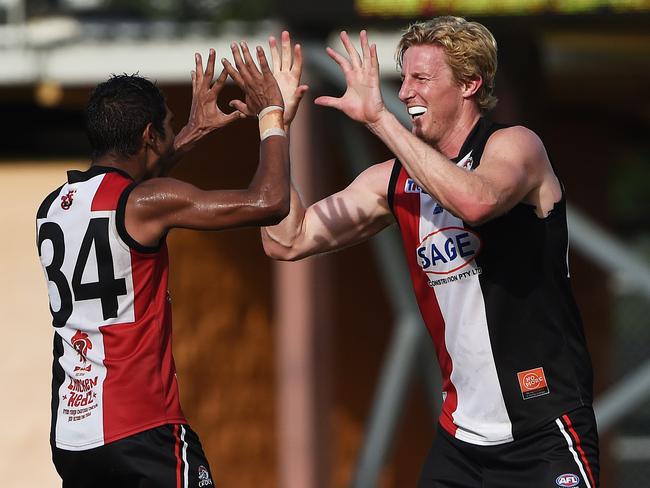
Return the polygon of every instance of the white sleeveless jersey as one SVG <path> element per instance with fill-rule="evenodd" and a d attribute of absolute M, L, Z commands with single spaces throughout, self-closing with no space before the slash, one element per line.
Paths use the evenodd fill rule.
<path fill-rule="evenodd" d="M 131 177 L 117 169 L 93 166 L 86 172 L 72 171 L 68 173 L 68 182 L 47 197 L 37 213 L 37 243 L 48 286 L 52 323 L 55 328 L 54 347 L 52 407 L 52 441 L 57 447 L 70 450 L 89 449 L 163 424 L 186 422 L 180 407 L 171 346 L 171 312 L 167 290 L 168 258 L 165 244 L 155 248 L 142 247 L 127 234 L 124 224 L 124 212 L 128 195 L 134 185 Z"/>

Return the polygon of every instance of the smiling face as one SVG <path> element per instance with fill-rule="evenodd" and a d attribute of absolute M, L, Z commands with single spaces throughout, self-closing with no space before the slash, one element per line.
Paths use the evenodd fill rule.
<path fill-rule="evenodd" d="M 413 122 L 412 133 L 434 146 L 438 145 L 453 129 L 468 101 L 466 88 L 454 79 L 452 72 L 446 60 L 446 56 L 442 47 L 431 44 L 410 46 L 404 53 L 402 65 L 402 84 L 399 94 L 400 100 L 404 103 Z"/>

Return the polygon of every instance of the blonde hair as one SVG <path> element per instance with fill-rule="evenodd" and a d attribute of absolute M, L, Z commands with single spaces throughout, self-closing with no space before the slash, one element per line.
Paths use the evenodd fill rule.
<path fill-rule="evenodd" d="M 483 83 L 475 95 L 479 109 L 483 112 L 493 109 L 497 102 L 497 98 L 492 94 L 497 67 L 497 46 L 496 41 L 488 29 L 478 22 L 471 22 L 461 17 L 447 16 L 441 16 L 425 22 L 418 22 L 410 25 L 402 36 L 398 45 L 396 56 L 398 66 L 401 70 L 404 54 L 408 48 L 415 45 L 437 44 L 442 47 L 446 55 L 447 61 L 455 80 L 459 83 L 467 82 L 480 77 Z"/>

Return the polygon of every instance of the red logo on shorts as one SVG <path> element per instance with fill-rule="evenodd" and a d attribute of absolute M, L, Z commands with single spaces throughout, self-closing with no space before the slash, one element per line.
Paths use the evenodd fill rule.
<path fill-rule="evenodd" d="M 92 344 L 87 333 L 77 331 L 71 340 L 73 347 L 80 357 L 80 362 L 81 360 L 84 364 L 87 360 L 87 353 L 89 349 L 92 349 Z"/>
<path fill-rule="evenodd" d="M 70 190 L 67 194 L 62 196 L 61 199 L 61 205 L 62 209 L 67 210 L 70 208 L 73 202 L 73 197 L 76 192 L 76 190 Z"/>
<path fill-rule="evenodd" d="M 520 372 L 518 372 L 517 375 L 521 392 L 524 400 L 526 400 L 540 396 L 545 395 L 550 393 L 545 377 L 543 367 L 533 369 Z"/>

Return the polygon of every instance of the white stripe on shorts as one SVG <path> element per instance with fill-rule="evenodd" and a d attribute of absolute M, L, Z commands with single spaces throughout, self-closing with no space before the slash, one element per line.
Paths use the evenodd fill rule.
<path fill-rule="evenodd" d="M 556 422 L 562 434 L 567 442 L 569 450 L 572 454 L 581 474 L 587 488 L 592 488 L 587 475 L 577 453 L 574 448 L 573 443 L 571 436 L 567 433 L 564 425 L 561 420 L 557 417 Z"/>
<path fill-rule="evenodd" d="M 183 444 L 182 453 L 182 457 L 184 465 L 183 488 L 189 488 L 189 484 L 188 477 L 189 468 L 187 460 L 187 443 L 185 440 L 185 429 L 183 425 L 181 425 L 181 440 Z"/>

